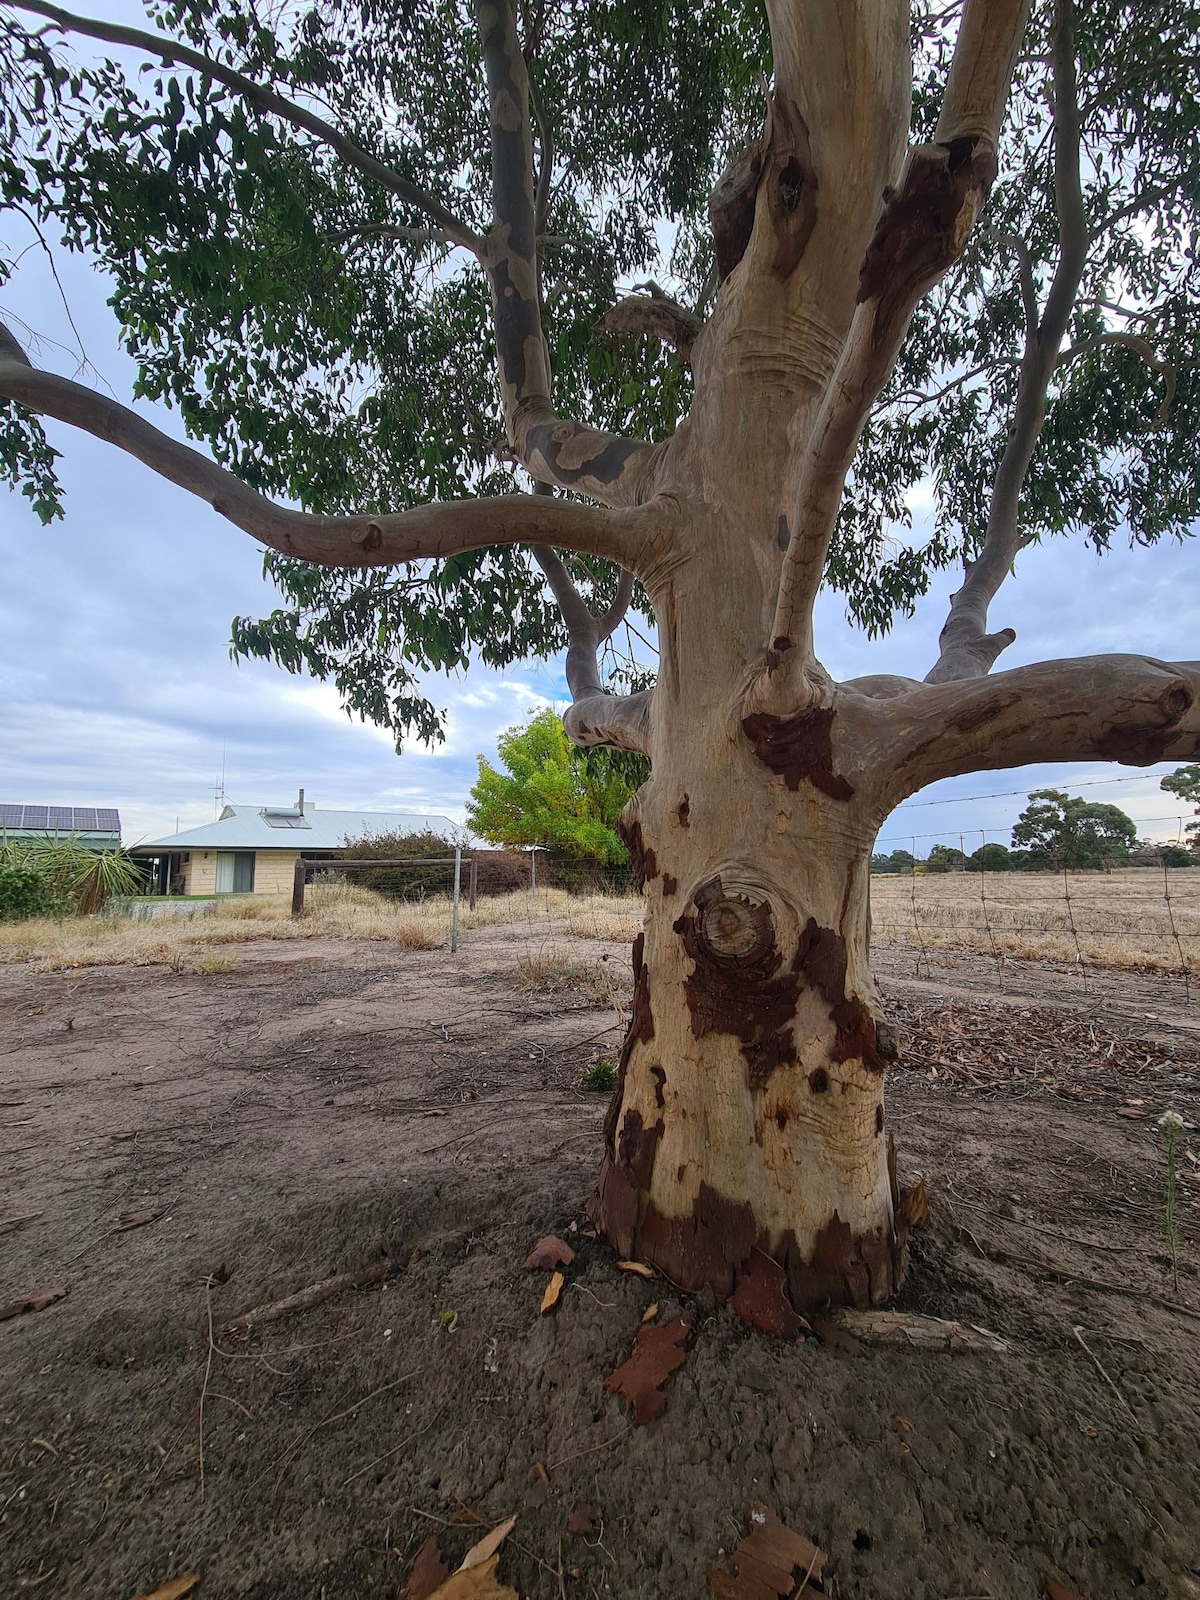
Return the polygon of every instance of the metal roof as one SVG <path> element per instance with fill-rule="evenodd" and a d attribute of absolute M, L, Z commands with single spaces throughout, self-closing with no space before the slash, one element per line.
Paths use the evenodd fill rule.
<path fill-rule="evenodd" d="M 50 832 L 58 834 L 70 834 L 102 832 L 120 834 L 120 822 L 118 810 L 110 808 L 39 805 L 0 804 L 0 830 Z"/>
<path fill-rule="evenodd" d="M 217 821 L 156 840 L 142 841 L 133 849 L 136 854 L 213 849 L 218 850 L 342 850 L 350 839 L 394 833 L 404 834 L 431 830 L 452 842 L 463 837 L 464 830 L 446 817 L 396 812 L 368 812 L 318 809 L 306 806 L 302 816 L 295 806 L 266 807 L 228 804 Z"/>

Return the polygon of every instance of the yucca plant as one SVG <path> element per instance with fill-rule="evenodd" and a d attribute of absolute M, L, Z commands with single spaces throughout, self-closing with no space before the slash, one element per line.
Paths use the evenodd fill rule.
<path fill-rule="evenodd" d="M 135 862 L 123 851 L 92 852 L 70 836 L 43 841 L 5 840 L 0 846 L 0 865 L 8 874 L 18 874 L 25 885 L 42 884 L 44 893 L 39 897 L 28 887 L 21 897 L 21 905 L 33 908 L 16 911 L 15 915 L 91 915 L 101 910 L 113 898 L 142 892 L 144 877 Z"/>

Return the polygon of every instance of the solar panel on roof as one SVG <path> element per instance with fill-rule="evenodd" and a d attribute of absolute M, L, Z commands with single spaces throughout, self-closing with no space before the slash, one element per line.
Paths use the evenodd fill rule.
<path fill-rule="evenodd" d="M 47 808 L 48 812 L 48 819 L 47 826 L 52 829 L 71 832 L 76 825 L 74 807 L 52 806 Z"/>
<path fill-rule="evenodd" d="M 23 809 L 21 805 L 2 804 L 0 808 L 0 827 L 9 828 L 20 828 Z"/>
<path fill-rule="evenodd" d="M 97 829 L 105 831 L 119 831 L 120 827 L 119 813 L 116 809 L 108 808 L 97 808 L 95 813 Z"/>
<path fill-rule="evenodd" d="M 23 807 L 23 818 L 21 826 L 28 829 L 47 829 L 49 825 L 48 814 L 49 808 L 45 806 L 28 806 Z"/>
<path fill-rule="evenodd" d="M 95 807 L 72 807 L 73 819 L 72 827 L 77 831 L 94 831 L 97 827 L 97 813 Z"/>

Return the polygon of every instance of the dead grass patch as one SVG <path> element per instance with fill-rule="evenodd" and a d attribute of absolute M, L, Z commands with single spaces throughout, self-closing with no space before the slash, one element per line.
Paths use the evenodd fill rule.
<path fill-rule="evenodd" d="M 1109 968 L 1200 972 L 1200 869 L 1171 869 L 1167 875 L 1153 869 L 1126 869 L 1108 874 L 959 874 L 873 877 L 871 887 L 873 935 L 877 942 L 975 953 L 1015 959 L 1089 963 Z"/>

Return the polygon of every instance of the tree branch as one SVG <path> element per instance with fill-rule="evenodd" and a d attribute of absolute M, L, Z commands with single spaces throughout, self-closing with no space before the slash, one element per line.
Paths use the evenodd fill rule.
<path fill-rule="evenodd" d="M 551 402 L 551 373 L 541 320 L 528 70 L 518 40 L 512 0 L 475 0 L 489 102 L 494 222 L 485 240 L 481 258 L 491 286 L 501 397 L 509 440 L 525 468 L 540 482 L 593 496 L 608 505 L 635 505 L 649 498 L 665 447 L 604 433 L 558 416 Z"/>
<path fill-rule="evenodd" d="M 1011 250 L 1017 258 L 1019 280 L 1025 323 L 1026 342 L 1035 338 L 1039 320 L 1039 310 L 1032 258 L 1025 240 L 1012 230 L 989 227 L 984 230 L 989 237 Z"/>
<path fill-rule="evenodd" d="M 1142 337 L 1123 330 L 1110 330 L 1075 343 L 1059 354 L 1056 361 L 1056 368 L 1061 369 L 1088 350 L 1105 345 L 1119 345 L 1133 350 L 1149 368 L 1164 378 L 1164 395 L 1151 427 L 1158 428 L 1165 427 L 1177 386 L 1178 370 L 1174 364 L 1158 356 L 1149 341 Z"/>
<path fill-rule="evenodd" d="M 692 348 L 704 325 L 701 319 L 689 312 L 652 283 L 648 293 L 634 293 L 622 298 L 601 317 L 597 325 L 600 331 L 618 334 L 632 334 L 655 338 L 674 347 L 685 365 L 690 367 Z"/>
<path fill-rule="evenodd" d="M 1132 655 L 1104 655 L 1030 665 L 971 680 L 916 686 L 877 702 L 864 721 L 875 723 L 875 734 L 866 736 L 870 754 L 890 776 L 879 803 L 884 813 L 920 788 L 939 779 L 987 768 L 1005 768 L 1047 760 L 1108 760 L 1138 767 L 1169 759 L 1192 760 L 1200 753 L 1200 661 L 1173 663 Z"/>
<path fill-rule="evenodd" d="M 633 570 L 660 516 L 648 508 L 614 511 L 529 494 L 427 505 L 399 513 L 325 517 L 278 506 L 192 447 L 171 438 L 131 409 L 74 381 L 34 368 L 10 331 L 0 323 L 0 396 L 87 432 L 129 453 L 161 476 L 208 502 L 219 514 L 272 549 L 322 565 L 345 567 L 385 565 L 488 546 L 543 541 L 612 559 Z"/>
<path fill-rule="evenodd" d="M 999 127 L 1030 0 L 966 0 L 937 129 L 938 144 L 913 148 L 899 189 L 886 203 L 861 267 L 857 312 L 805 449 L 798 455 L 785 496 L 779 534 L 787 543 L 767 658 L 768 672 L 752 694 L 756 708 L 767 709 L 776 700 L 792 711 L 821 689 L 819 676 L 813 673 L 812 613 L 846 480 L 867 416 L 892 369 L 916 304 L 941 278 L 963 250 L 994 178 Z"/>
<path fill-rule="evenodd" d="M 14 8 L 46 17 L 61 31 L 137 49 L 171 66 L 181 64 L 234 92 L 260 110 L 309 133 L 328 145 L 347 165 L 430 217 L 452 241 L 478 255 L 483 241 L 442 204 L 389 165 L 370 154 L 312 111 L 187 45 L 141 29 L 79 16 L 42 0 L 7 0 Z"/>
<path fill-rule="evenodd" d="M 533 553 L 554 594 L 568 631 L 566 676 L 573 703 L 563 719 L 564 729 L 573 743 L 583 748 L 610 746 L 648 755 L 653 690 L 629 696 L 608 695 L 599 679 L 598 646 L 612 634 L 624 616 L 633 594 L 633 575 L 623 568 L 614 601 L 601 618 L 594 616 L 557 553 L 545 545 L 533 545 Z"/>
<path fill-rule="evenodd" d="M 925 681 L 937 683 L 987 674 L 998 655 L 1017 637 L 1011 629 L 987 633 L 988 608 L 1026 541 L 1019 528 L 1020 496 L 1044 422 L 1048 389 L 1074 308 L 1086 262 L 1089 239 L 1080 175 L 1081 138 L 1074 42 L 1072 0 L 1058 0 L 1053 57 L 1055 198 L 1059 232 L 1059 257 L 1036 333 L 1027 339 L 1010 431 L 993 487 L 984 539 L 976 560 L 967 564 L 964 582 L 951 601 L 950 612 L 939 639 L 939 658 Z"/>

